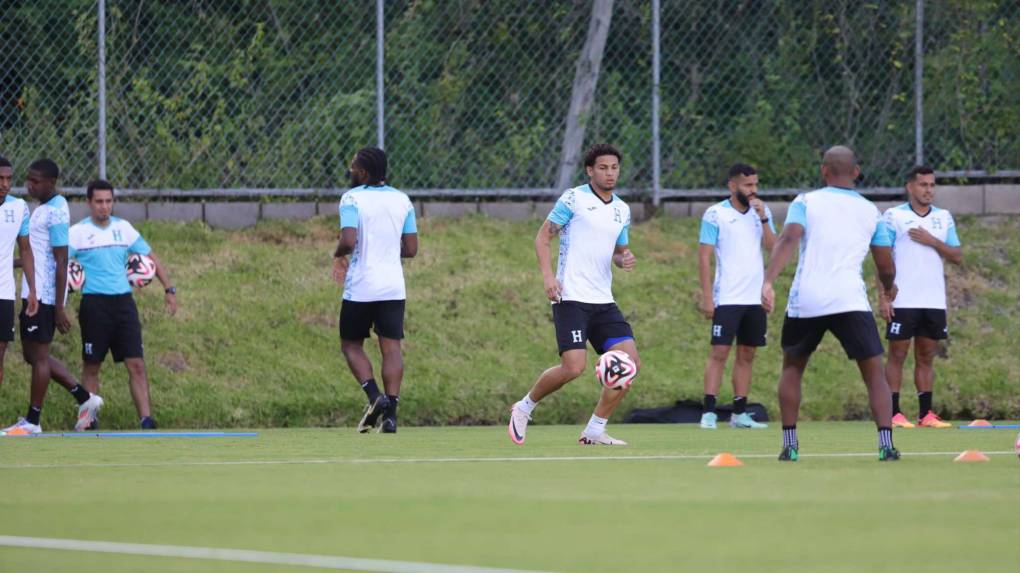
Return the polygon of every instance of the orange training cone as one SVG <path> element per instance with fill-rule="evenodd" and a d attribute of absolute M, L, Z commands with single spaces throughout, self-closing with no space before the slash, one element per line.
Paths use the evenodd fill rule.
<path fill-rule="evenodd" d="M 744 465 L 737 457 L 730 453 L 723 452 L 714 457 L 707 465 L 710 467 L 738 467 Z"/>
<path fill-rule="evenodd" d="M 988 420 L 984 419 L 976 419 L 969 424 L 968 423 L 968 427 L 984 427 L 991 426 L 991 424 Z"/>
<path fill-rule="evenodd" d="M 955 458 L 954 462 L 986 462 L 990 461 L 989 457 L 978 450 L 966 450 Z"/>

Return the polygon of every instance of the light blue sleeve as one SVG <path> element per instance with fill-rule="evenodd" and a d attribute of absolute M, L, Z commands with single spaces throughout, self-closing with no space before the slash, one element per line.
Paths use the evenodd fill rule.
<path fill-rule="evenodd" d="M 870 243 L 871 246 L 884 247 L 892 247 L 893 243 L 890 237 L 889 229 L 885 221 L 880 216 L 876 222 L 875 230 Z"/>
<path fill-rule="evenodd" d="M 961 247 L 961 243 L 958 236 L 954 219 L 952 215 L 948 215 L 948 228 L 946 241 L 946 245 L 950 247 Z"/>
<path fill-rule="evenodd" d="M 562 194 L 554 206 L 554 207 L 546 219 L 560 226 L 565 226 L 571 219 L 573 215 L 574 200 L 574 190 L 568 190 Z"/>
<path fill-rule="evenodd" d="M 768 225 L 771 231 L 775 234 L 776 230 L 774 223 L 774 218 L 772 213 L 768 206 L 765 206 L 766 216 L 768 220 Z"/>
<path fill-rule="evenodd" d="M 403 225 L 402 234 L 417 234 L 416 218 L 415 211 L 413 206 L 408 212 Z"/>
<path fill-rule="evenodd" d="M 889 208 L 883 215 L 883 220 L 885 224 L 890 246 L 894 247 L 895 245 L 897 232 L 894 219 L 893 210 Z"/>
<path fill-rule="evenodd" d="M 148 255 L 151 251 L 150 245 L 146 242 L 144 238 L 139 235 L 139 236 L 132 244 L 129 248 L 129 252 L 144 255 Z"/>
<path fill-rule="evenodd" d="M 806 204 L 803 198 L 803 195 L 798 195 L 790 205 L 784 225 L 785 226 L 792 224 L 798 224 L 806 229 L 807 225 L 806 210 Z"/>
<path fill-rule="evenodd" d="M 339 210 L 341 228 L 357 228 L 359 225 L 359 214 L 356 201 L 352 195 L 347 192 L 341 199 Z"/>
<path fill-rule="evenodd" d="M 30 232 L 29 223 L 30 225 L 30 213 L 27 207 L 24 210 L 23 217 L 21 225 L 19 232 L 19 236 L 28 236 Z"/>
<path fill-rule="evenodd" d="M 719 230 L 717 225 L 708 221 L 704 218 L 701 223 L 699 241 L 699 243 L 709 245 L 716 245 L 718 241 L 718 234 Z"/>
<path fill-rule="evenodd" d="M 626 224 L 622 229 L 617 239 L 616 244 L 618 246 L 625 246 L 629 244 L 629 230 L 630 224 Z"/>
<path fill-rule="evenodd" d="M 51 247 L 63 247 L 68 246 L 68 241 L 69 225 L 65 221 L 64 223 L 58 223 L 54 224 L 49 227 L 49 235 Z"/>

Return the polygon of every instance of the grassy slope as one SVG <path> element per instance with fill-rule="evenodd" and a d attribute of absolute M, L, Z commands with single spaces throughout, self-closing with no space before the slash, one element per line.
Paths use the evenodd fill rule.
<path fill-rule="evenodd" d="M 304 223 L 265 223 L 252 230 L 233 233 L 211 230 L 198 224 L 146 223 L 140 228 L 168 264 L 179 287 L 181 310 L 175 319 L 165 316 L 158 287 L 139 292 L 156 417 L 167 427 L 351 425 L 364 401 L 338 351 L 336 324 L 340 291 L 327 278 L 335 236 L 335 219 L 318 218 Z M 409 424 L 489 423 L 501 420 L 508 404 L 522 396 L 539 372 L 557 360 L 549 308 L 543 297 L 530 243 L 538 223 L 472 219 L 421 221 L 421 255 L 406 266 L 409 296 L 402 419 Z M 947 358 L 938 362 L 937 405 L 955 416 L 1020 417 L 1018 333 L 1020 298 L 1006 286 L 1020 284 L 1020 219 L 960 219 L 967 263 L 963 270 L 950 269 L 951 337 Z M 680 397 L 699 398 L 709 325 L 695 310 L 697 220 L 660 219 L 637 226 L 632 233 L 633 248 L 641 261 L 633 274 L 617 273 L 615 289 L 620 306 L 634 324 L 645 369 L 621 410 L 665 405 Z M 856 419 L 867 415 L 865 390 L 834 339 L 828 336 L 809 368 L 803 414 L 814 419 Z M 537 419 L 543 423 L 575 423 L 587 417 L 596 394 L 594 378 L 577 380 L 541 406 Z M 757 360 L 752 398 L 777 413 L 774 391 L 779 365 L 778 337 L 782 318 L 778 312 L 770 318 L 771 343 Z M 104 427 L 133 427 L 135 422 L 123 367 L 106 364 Z M 6 381 L 0 392 L 0 418 L 7 421 L 24 412 L 28 378 L 16 342 L 8 356 Z M 55 386 L 42 421 L 48 429 L 67 427 L 73 418 L 72 400 Z M 55 353 L 79 369 L 77 331 L 57 341 Z M 793 270 L 791 265 L 778 292 L 781 305 Z M 914 398 L 904 397 L 904 407 L 912 411 Z"/>
<path fill-rule="evenodd" d="M 632 446 L 625 448 L 581 448 L 573 444 L 577 427 L 535 426 L 524 448 L 511 445 L 502 428 L 410 428 L 393 437 L 332 430 L 271 430 L 252 440 L 136 440 L 0 439 L 0 477 L 6 489 L 0 500 L 0 534 L 312 553 L 560 571 L 707 571 L 726 561 L 754 571 L 904 571 L 922 559 L 926 572 L 975 570 L 1007 570 L 1020 559 L 1016 508 L 1020 501 L 1020 474 L 1013 454 L 996 455 L 986 464 L 953 464 L 952 454 L 921 456 L 920 452 L 957 452 L 964 449 L 1011 450 L 1013 431 L 899 430 L 895 438 L 906 457 L 893 465 L 874 460 L 874 429 L 867 423 L 806 423 L 801 429 L 803 459 L 795 465 L 775 462 L 779 430 L 703 432 L 689 426 L 636 426 L 615 428 Z M 255 567 L 180 560 L 0 548 L 0 569 L 100 571 L 197 571 L 296 571 L 300 568 Z M 726 449 L 746 457 L 742 469 L 705 468 L 706 459 L 554 461 L 509 461 L 504 458 L 567 456 L 664 456 L 713 454 Z M 347 463 L 343 460 L 438 458 L 501 458 L 505 461 L 393 464 Z M 312 464 L 235 465 L 178 465 L 243 460 L 281 461 L 321 460 Z M 867 452 L 867 456 L 818 458 L 810 454 Z M 129 464 L 125 467 L 88 467 L 79 464 Z"/>

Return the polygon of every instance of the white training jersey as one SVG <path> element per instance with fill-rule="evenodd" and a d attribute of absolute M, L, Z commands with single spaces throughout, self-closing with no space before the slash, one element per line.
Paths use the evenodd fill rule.
<path fill-rule="evenodd" d="M 0 207 L 0 299 L 13 301 L 16 297 L 16 291 L 13 267 L 14 250 L 18 237 L 29 236 L 30 211 L 25 201 L 7 194 L 4 201 Z"/>
<path fill-rule="evenodd" d="M 761 290 L 764 279 L 764 265 L 762 253 L 763 223 L 755 210 L 749 207 L 745 213 L 740 213 L 728 199 L 711 206 L 703 215 L 699 240 L 701 244 L 714 246 L 716 264 L 713 294 L 714 306 L 729 305 L 761 305 Z M 770 209 L 766 206 L 765 211 L 770 229 L 775 232 Z"/>
<path fill-rule="evenodd" d="M 357 242 L 352 253 L 343 293 L 344 300 L 363 302 L 407 299 L 400 255 L 402 234 L 417 234 L 414 206 L 407 195 L 391 186 L 362 186 L 351 189 L 342 196 L 339 207 L 341 228 L 357 228 Z"/>
<path fill-rule="evenodd" d="M 790 205 L 785 225 L 798 224 L 804 228 L 796 274 L 790 291 L 786 314 L 793 318 L 806 318 L 858 311 L 870 312 L 871 308 L 862 274 L 862 262 L 872 246 L 891 246 L 891 241 L 878 208 L 854 190 L 829 186 L 818 190 L 800 194 Z"/>
<path fill-rule="evenodd" d="M 35 283 L 38 301 L 42 304 L 54 305 L 56 290 L 56 262 L 52 248 L 68 245 L 69 217 L 69 209 L 64 196 L 55 195 L 48 201 L 35 208 L 30 217 L 29 234 L 35 268 Z M 28 281 L 23 277 L 21 294 L 23 299 L 28 299 Z M 66 302 L 66 285 L 65 287 L 65 304 Z"/>
<path fill-rule="evenodd" d="M 628 245 L 628 234 L 631 218 L 629 206 L 614 194 L 608 202 L 603 201 L 591 188 L 589 184 L 565 190 L 546 219 L 561 226 L 557 278 L 562 285 L 561 300 L 595 304 L 614 303 L 612 292 L 612 258 L 617 246 Z"/>
<path fill-rule="evenodd" d="M 908 203 L 887 210 L 884 214 L 884 220 L 892 239 L 894 259 L 897 271 L 896 278 L 898 293 L 893 303 L 894 308 L 913 308 L 946 309 L 946 294 L 943 259 L 934 248 L 911 240 L 908 230 L 921 227 L 951 247 L 959 247 L 961 244 L 957 235 L 954 219 L 949 211 L 932 206 L 925 216 L 918 215 Z"/>

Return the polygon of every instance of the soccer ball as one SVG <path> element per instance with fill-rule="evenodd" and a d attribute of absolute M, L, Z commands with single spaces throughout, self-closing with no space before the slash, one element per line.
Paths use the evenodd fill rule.
<path fill-rule="evenodd" d="M 628 354 L 619 350 L 611 350 L 600 357 L 595 368 L 595 374 L 598 381 L 605 387 L 615 389 L 624 389 L 630 386 L 637 374 L 637 366 Z"/>
<path fill-rule="evenodd" d="M 68 263 L 67 276 L 67 285 L 70 291 L 74 292 L 78 292 L 82 290 L 85 280 L 85 274 L 83 266 L 76 259 L 70 259 Z"/>
<path fill-rule="evenodd" d="M 133 287 L 141 288 L 149 284 L 155 276 L 156 272 L 156 267 L 154 262 L 151 257 L 135 253 L 129 256 L 126 263 L 126 273 L 129 284 Z"/>

